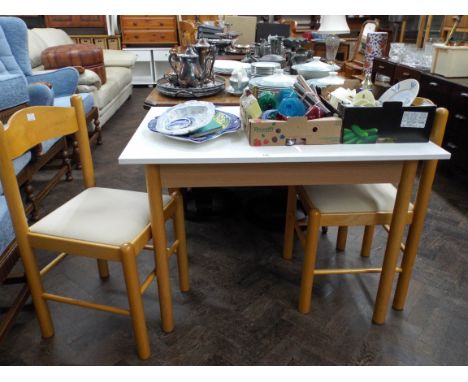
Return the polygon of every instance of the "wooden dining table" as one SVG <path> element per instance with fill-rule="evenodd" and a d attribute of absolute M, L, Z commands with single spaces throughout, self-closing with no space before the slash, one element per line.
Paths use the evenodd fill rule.
<path fill-rule="evenodd" d="M 265 146 L 255 147 L 249 145 L 246 135 L 242 130 L 202 144 L 177 141 L 152 132 L 147 128 L 148 122 L 165 111 L 167 107 L 152 107 L 119 157 L 120 165 L 144 165 L 151 216 L 155 255 L 157 260 L 157 278 L 160 301 L 161 323 L 163 331 L 170 332 L 174 327 L 173 313 L 167 253 L 167 243 L 162 198 L 163 188 L 259 186 L 273 186 L 345 184 L 388 183 L 398 184 L 398 189 L 372 319 L 374 323 L 384 324 L 387 314 L 403 233 L 417 166 L 419 161 L 450 159 L 449 153 L 431 142 L 423 143 L 407 143 L 348 145 L 339 144 L 326 145 Z M 222 107 L 219 109 L 238 115 L 240 107 Z M 281 256 L 280 248 L 277 256 Z"/>

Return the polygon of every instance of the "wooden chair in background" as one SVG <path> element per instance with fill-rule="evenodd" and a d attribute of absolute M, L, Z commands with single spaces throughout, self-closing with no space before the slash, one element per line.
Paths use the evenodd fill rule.
<path fill-rule="evenodd" d="M 345 250 L 348 226 L 365 226 L 361 255 L 367 258 L 370 254 L 375 225 L 384 225 L 387 230 L 391 222 L 393 210 L 397 193 L 397 189 L 391 184 L 364 184 L 360 185 L 326 185 L 289 187 L 288 194 L 287 211 L 283 258 L 288 259 L 292 258 L 295 231 L 305 251 L 299 301 L 299 311 L 307 314 L 310 310 L 314 275 L 338 275 L 350 273 L 380 273 L 382 268 L 326 269 L 315 269 L 320 226 L 338 226 L 337 250 Z M 406 245 L 402 244 L 401 247 L 404 253 L 401 264 L 397 270 L 400 274 L 394 300 L 394 308 L 402 310 L 404 306 L 417 249 L 424 225 L 424 221 L 437 166 L 437 160 L 423 162 L 418 191 L 414 205 L 410 205 L 406 219 L 406 224 L 411 224 Z M 442 142 L 449 112 L 444 108 L 438 108 L 436 114 L 430 140 L 440 146 Z M 297 196 L 302 204 L 308 216 L 306 225 L 296 220 L 296 208 Z M 302 232 L 305 226 L 306 233 Z"/>
<path fill-rule="evenodd" d="M 28 283 L 43 337 L 47 338 L 55 334 L 47 302 L 49 300 L 95 309 L 131 317 L 139 358 L 146 359 L 151 354 L 142 300 L 142 295 L 157 276 L 156 267 L 140 285 L 136 260 L 137 255 L 144 249 L 153 249 L 147 245 L 152 237 L 147 193 L 96 187 L 88 134 L 81 96 L 72 96 L 70 108 L 52 107 L 32 107 L 20 110 L 11 117 L 7 129 L 0 123 L 0 178 L 3 185 Z M 39 143 L 51 138 L 75 133 L 78 144 L 84 181 L 86 189 L 29 228 L 12 163 L 14 159 Z M 67 254 L 97 258 L 100 277 L 104 279 L 109 277 L 107 261 L 121 262 L 123 270 L 129 305 L 128 309 L 79 300 L 45 292 L 42 283 L 42 276 L 65 258 Z M 170 218 L 174 220 L 175 241 L 167 251 L 168 256 L 177 252 L 180 290 L 185 291 L 189 290 L 188 267 L 182 199 L 178 191 L 163 199 L 165 220 Z M 39 271 L 33 248 L 61 253 L 50 263 Z M 167 299 L 171 296 L 159 296 Z"/>
<path fill-rule="evenodd" d="M 343 71 L 346 77 L 351 78 L 355 75 L 360 75 L 363 71 L 365 59 L 365 52 L 367 37 L 367 33 L 372 32 L 378 31 L 379 26 L 379 22 L 376 20 L 368 20 L 363 23 L 361 27 L 360 33 L 355 45 L 354 52 L 352 57 L 349 61 L 345 61 L 343 65 Z"/>
<path fill-rule="evenodd" d="M 192 44 L 195 44 L 197 40 L 197 28 L 195 24 L 189 21 L 186 21 L 182 20 L 178 22 L 179 27 L 179 31 L 180 45 L 186 47 Z"/>
<path fill-rule="evenodd" d="M 297 27 L 297 21 L 292 19 L 282 19 L 281 18 L 280 23 L 284 24 L 288 24 L 290 27 L 290 37 L 294 37 L 298 36 Z"/>

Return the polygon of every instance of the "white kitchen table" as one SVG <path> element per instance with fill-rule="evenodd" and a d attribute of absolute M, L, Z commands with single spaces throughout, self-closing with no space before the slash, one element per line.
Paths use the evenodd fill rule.
<path fill-rule="evenodd" d="M 225 135 L 212 141 L 198 144 L 173 140 L 150 131 L 147 126 L 149 121 L 168 109 L 164 107 L 155 107 L 150 109 L 119 158 L 119 163 L 123 165 L 144 165 L 151 214 L 155 254 L 157 261 L 157 278 L 161 311 L 161 324 L 164 331 L 169 332 L 173 330 L 172 300 L 166 251 L 167 243 L 163 213 L 162 188 L 256 186 L 278 186 L 335 184 L 391 183 L 399 185 L 373 315 L 373 322 L 380 324 L 385 322 L 404 228 L 404 217 L 407 213 L 418 161 L 450 159 L 450 154 L 432 142 L 422 143 L 339 145 L 264 146 L 258 147 L 250 146 L 244 131 Z M 219 107 L 224 111 L 239 115 L 239 107 Z"/>

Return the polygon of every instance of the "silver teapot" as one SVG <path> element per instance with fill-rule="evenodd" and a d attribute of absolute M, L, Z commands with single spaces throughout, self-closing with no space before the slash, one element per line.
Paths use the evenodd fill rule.
<path fill-rule="evenodd" d="M 209 43 L 207 38 L 201 38 L 193 47 L 199 58 L 198 60 L 201 67 L 205 74 L 205 78 L 204 79 L 206 83 L 212 80 L 214 75 L 213 68 L 216 56 L 216 46 Z"/>
<path fill-rule="evenodd" d="M 169 56 L 169 63 L 173 70 L 177 78 L 176 82 L 181 87 L 187 88 L 192 87 L 198 87 L 203 84 L 206 74 L 206 70 L 200 65 L 199 56 L 193 48 L 189 47 L 184 53 L 177 53 L 173 50 Z"/>

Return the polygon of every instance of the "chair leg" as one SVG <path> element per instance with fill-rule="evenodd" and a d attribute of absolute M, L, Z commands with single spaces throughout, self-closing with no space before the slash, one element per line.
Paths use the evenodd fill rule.
<path fill-rule="evenodd" d="M 63 149 L 62 154 L 63 165 L 66 166 L 66 181 L 72 181 L 73 179 L 71 163 L 70 155 L 68 149 L 68 147 L 65 147 L 65 149 Z"/>
<path fill-rule="evenodd" d="M 285 226 L 284 243 L 283 254 L 283 258 L 289 260 L 292 258 L 294 243 L 294 235 L 296 216 L 296 189 L 293 185 L 288 187 L 287 204 L 286 219 Z"/>
<path fill-rule="evenodd" d="M 108 262 L 107 260 L 103 260 L 99 259 L 97 260 L 99 275 L 102 280 L 105 280 L 109 278 L 109 273 Z"/>
<path fill-rule="evenodd" d="M 38 202 L 35 195 L 33 185 L 32 187 L 31 180 L 28 180 L 25 184 L 24 188 L 26 193 L 26 200 L 28 204 L 30 203 L 32 207 L 31 218 L 32 221 L 35 222 L 39 220 L 39 209 Z"/>
<path fill-rule="evenodd" d="M 81 162 L 79 148 L 78 143 L 76 139 L 73 139 L 72 146 L 73 144 L 73 161 L 76 167 L 76 169 L 81 170 L 82 167 Z"/>
<path fill-rule="evenodd" d="M 137 352 L 139 357 L 144 360 L 150 357 L 150 348 L 142 298 L 140 291 L 140 285 L 137 268 L 135 251 L 132 245 L 128 244 L 124 244 L 121 248 L 121 258 L 124 276 L 126 285 L 131 317 L 132 321 L 133 329 L 137 346 Z"/>
<path fill-rule="evenodd" d="M 344 251 L 346 247 L 347 236 L 348 232 L 348 227 L 346 226 L 339 226 L 338 230 L 337 239 L 336 250 L 339 251 Z"/>
<path fill-rule="evenodd" d="M 364 257 L 369 257 L 371 252 L 373 238 L 375 229 L 375 225 L 367 225 L 365 227 L 362 245 L 361 250 L 361 256 Z"/>
<path fill-rule="evenodd" d="M 313 282 L 316 259 L 320 224 L 320 214 L 316 209 L 309 212 L 309 220 L 307 228 L 307 235 L 304 258 L 304 261 L 302 273 L 300 294 L 299 301 L 299 311 L 304 314 L 310 312 L 312 294 Z"/>
<path fill-rule="evenodd" d="M 177 252 L 177 260 L 179 279 L 179 286 L 181 291 L 185 292 L 189 291 L 190 287 L 189 282 L 189 272 L 188 259 L 186 239 L 185 222 L 183 200 L 182 196 L 180 192 L 176 192 L 176 208 L 175 215 L 173 219 L 175 235 L 177 240 L 179 241 Z"/>
<path fill-rule="evenodd" d="M 32 249 L 28 243 L 22 245 L 20 237 L 18 238 L 21 257 L 23 262 L 25 272 L 27 281 L 31 294 L 34 306 L 43 338 L 48 338 L 54 336 L 54 329 L 47 302 L 42 297 L 44 291 L 40 274 L 36 259 Z"/>
<path fill-rule="evenodd" d="M 96 116 L 95 120 L 94 118 L 94 123 L 96 131 L 97 137 L 97 145 L 101 145 L 103 144 L 102 135 L 102 129 L 100 125 L 100 121 L 98 116 Z"/>

